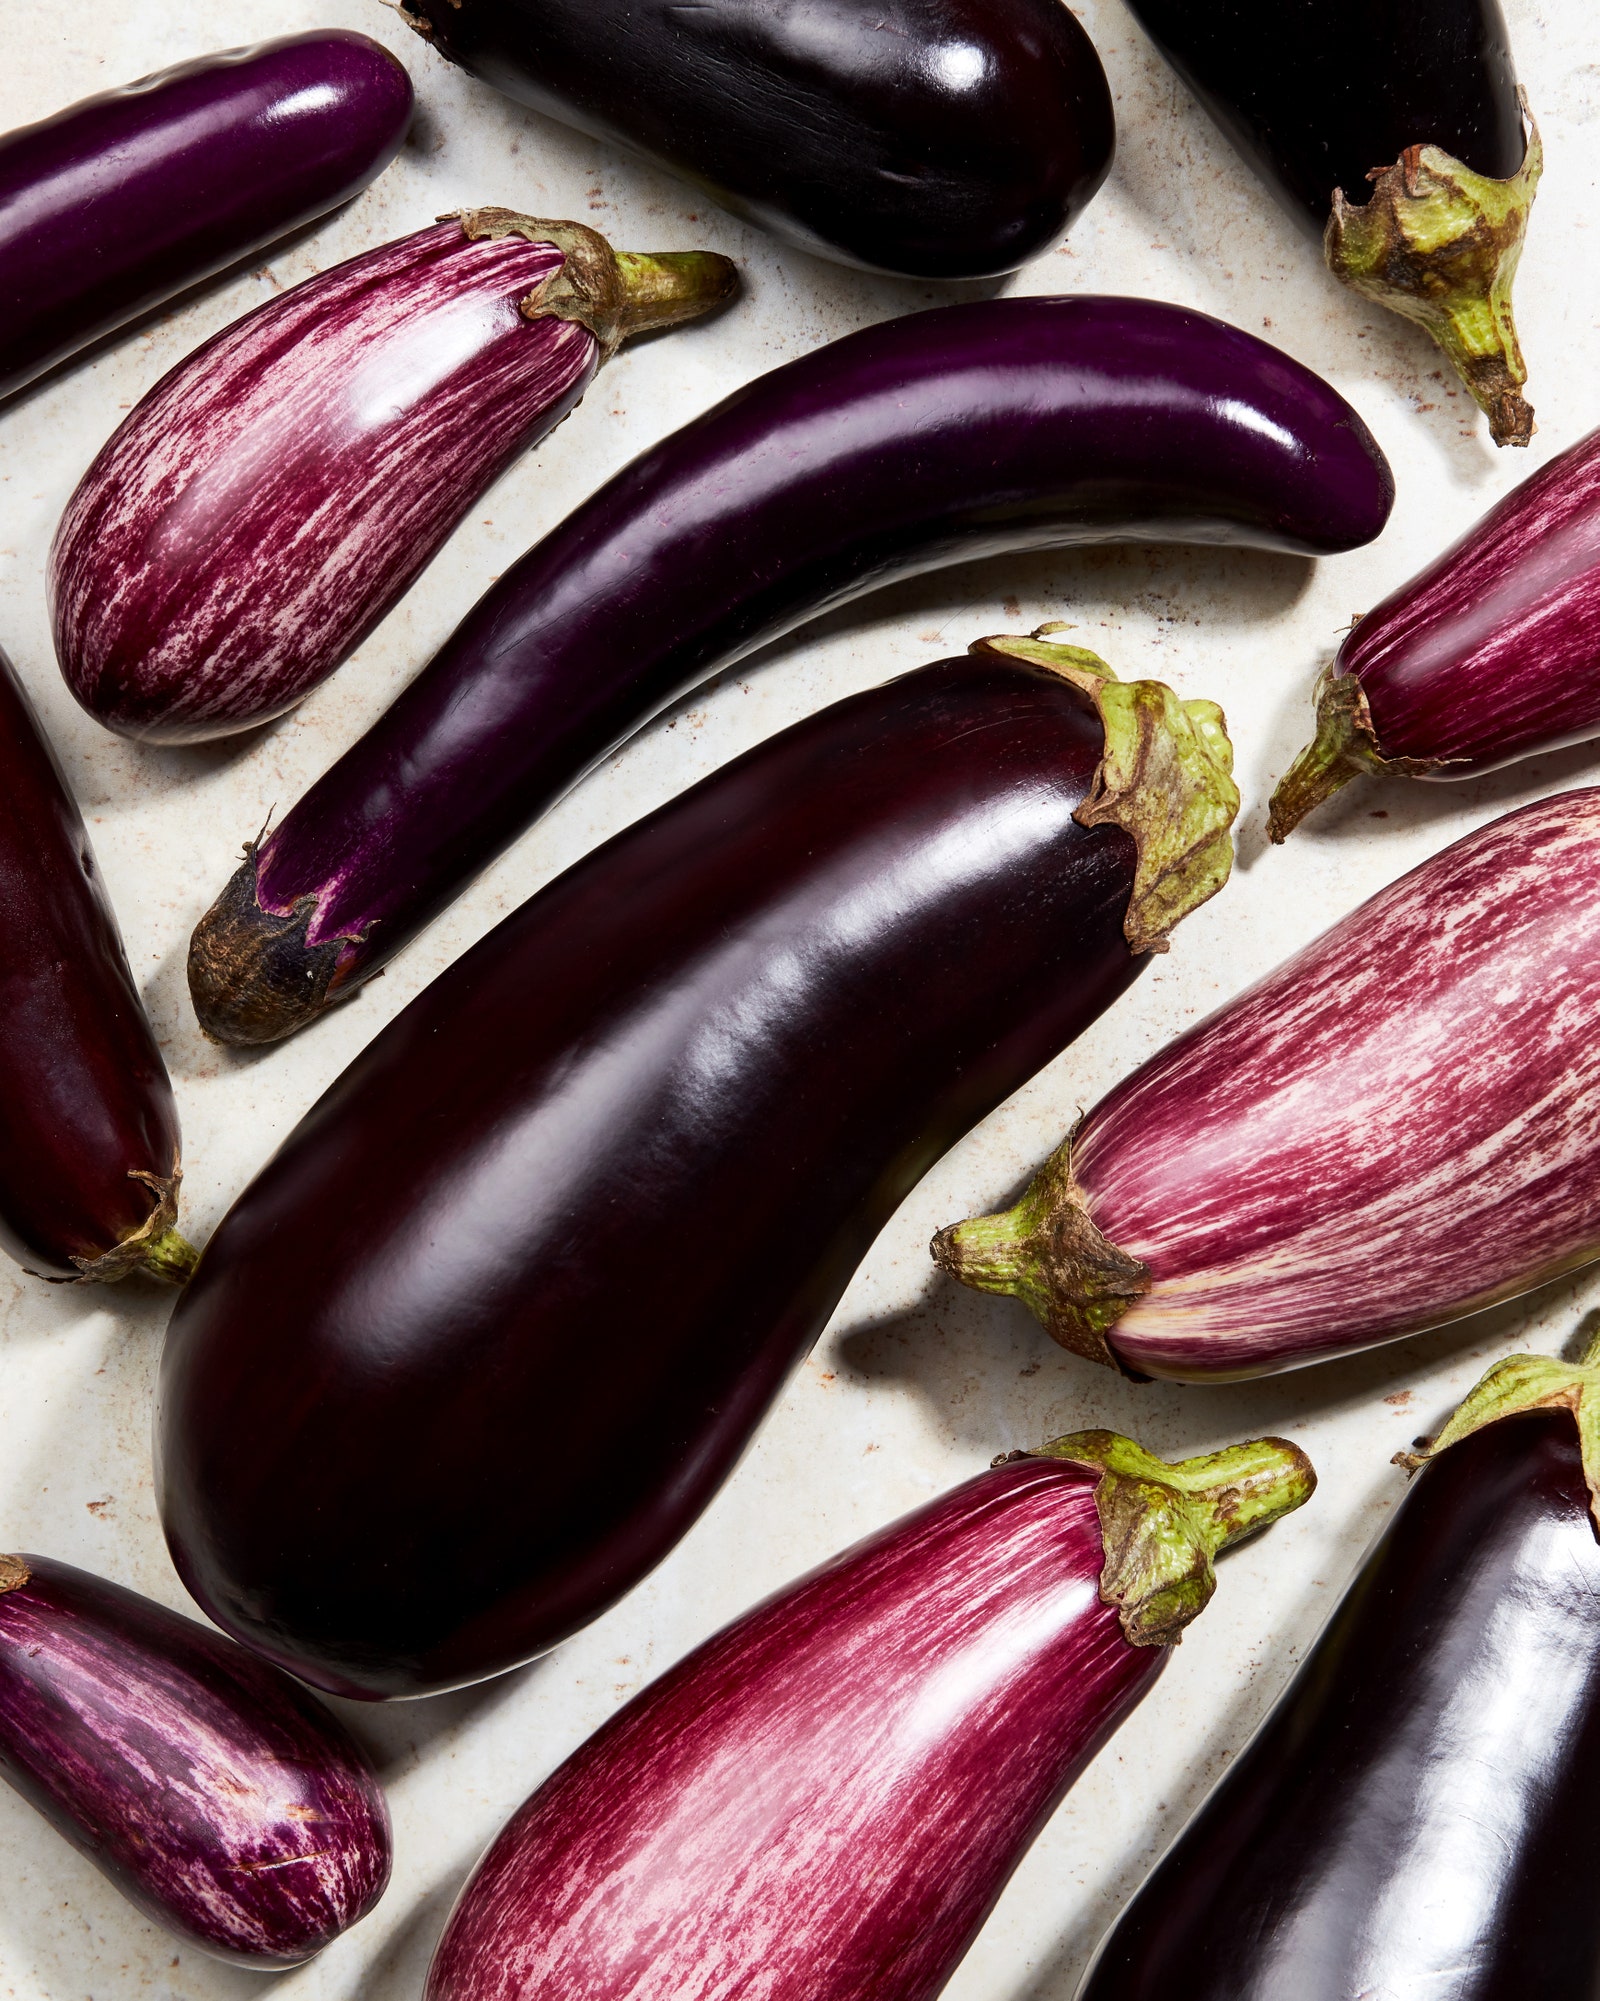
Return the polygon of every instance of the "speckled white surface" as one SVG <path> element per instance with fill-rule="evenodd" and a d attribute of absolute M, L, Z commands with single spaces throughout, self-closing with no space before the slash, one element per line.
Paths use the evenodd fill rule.
<path fill-rule="evenodd" d="M 397 1872 L 378 1913 L 308 1968 L 271 1982 L 176 1951 L 10 1794 L 0 1791 L 0 2001 L 225 2001 L 270 1989 L 293 2001 L 410 2001 L 451 1899 L 478 1851 L 527 1791 L 642 1682 L 766 1590 L 1013 1446 L 1093 1423 L 1131 1431 L 1169 1457 L 1271 1429 L 1299 1438 L 1323 1476 L 1314 1504 L 1225 1563 L 1219 1595 L 1147 1702 L 1079 1785 L 1021 1870 L 949 1991 L 952 2001 L 1068 2001 L 1095 1938 L 1285 1681 L 1402 1485 L 1388 1456 L 1438 1417 L 1492 1357 L 1517 1345 L 1556 1350 L 1600 1292 L 1593 1274 L 1477 1320 L 1333 1367 L 1223 1391 L 1130 1386 L 1066 1356 L 1013 1304 L 960 1293 L 935 1276 L 924 1247 L 934 1227 L 1003 1198 L 1085 1106 L 1143 1056 L 1414 860 L 1517 802 L 1600 777 L 1600 746 L 1568 751 L 1462 787 L 1355 787 L 1276 853 L 1264 848 L 1265 796 L 1304 732 L 1309 684 L 1345 626 L 1538 463 L 1600 422 L 1600 267 L 1588 235 L 1600 154 L 1600 59 L 1584 0 L 1508 0 L 1517 59 L 1549 156 L 1517 298 L 1541 429 L 1529 454 L 1499 455 L 1421 337 L 1339 291 L 1112 0 L 1078 6 L 1110 72 L 1121 130 L 1117 167 L 1067 247 L 1011 280 L 1009 290 L 1114 290 L 1192 303 L 1265 334 L 1329 377 L 1361 410 L 1393 461 L 1401 490 L 1390 528 L 1375 548 L 1317 564 L 1274 556 L 1134 548 L 990 562 L 889 591 L 788 640 L 653 726 L 536 828 L 362 998 L 286 1048 L 235 1059 L 202 1043 L 183 989 L 185 939 L 247 838 L 362 730 L 496 574 L 606 474 L 741 381 L 838 333 L 936 300 L 932 288 L 867 279 L 784 250 L 626 156 L 520 111 L 440 62 L 373 0 L 288 0 L 268 21 L 241 0 L 54 0 L 11 37 L 0 73 L 0 125 L 11 126 L 175 60 L 291 29 L 338 22 L 380 36 L 410 65 L 423 109 L 403 158 L 347 211 L 259 270 L 215 289 L 0 412 L 0 632 L 55 737 L 83 806 L 173 1073 L 185 1126 L 187 1227 L 201 1238 L 282 1134 L 378 1026 L 505 911 L 604 836 L 798 714 L 991 632 L 1065 618 L 1124 674 L 1153 674 L 1226 705 L 1245 796 L 1236 879 L 1093 1032 L 944 1160 L 897 1215 L 728 1488 L 674 1556 L 625 1603 L 554 1657 L 475 1691 L 386 1710 L 342 1708 L 379 1760 L 395 1810 Z M 736 314 L 622 354 L 551 442 L 507 476 L 362 652 L 289 719 L 254 738 L 195 752 L 143 753 L 101 732 L 73 707 L 52 662 L 40 579 L 50 533 L 72 486 L 121 413 L 194 344 L 276 289 L 460 204 L 488 202 L 587 220 L 630 248 L 720 247 L 745 266 L 749 296 Z M 155 1522 L 148 1454 L 150 1391 L 168 1299 L 154 1289 L 53 1290 L 7 1270 L 0 1283 L 0 1546 L 52 1553 L 184 1606 Z"/>

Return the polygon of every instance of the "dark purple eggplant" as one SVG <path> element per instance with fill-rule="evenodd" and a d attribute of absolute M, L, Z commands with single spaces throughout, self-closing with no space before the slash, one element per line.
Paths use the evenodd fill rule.
<path fill-rule="evenodd" d="M 576 1752 L 512 1818 L 463 1890 L 430 1969 L 426 2001 L 719 2001 L 738 1993 L 775 2001 L 930 2001 L 941 1992 L 1025 1850 L 1090 1758 L 1153 1684 L 1171 1648 L 1214 1591 L 1213 1555 L 1304 1503 L 1316 1477 L 1297 1446 L 1265 1438 L 1170 1467 L 1112 1432 L 1084 1432 L 1009 1458 L 788 1586 L 664 1674 Z"/>
<path fill-rule="evenodd" d="M 229 1641 L 150 1600 L 62 1563 L 29 1555 L 0 1557 L 0 1774 L 146 1915 L 189 1944 L 241 1966 L 280 1970 L 310 1958 L 375 1906 L 389 1879 L 391 1855 L 389 1819 L 382 1791 L 366 1759 L 335 1719 L 293 1681 Z"/>
<path fill-rule="evenodd" d="M 316 1105 L 219 1226 L 172 1321 L 163 1358 L 157 1427 L 159 1505 L 179 1573 L 218 1624 L 318 1687 L 368 1698 L 419 1694 L 489 1676 L 550 1647 L 613 1604 L 668 1551 L 709 1501 L 898 1203 L 939 1155 L 1110 1005 L 1181 915 L 1226 879 L 1237 798 L 1219 711 L 1149 682 L 1114 684 L 1092 654 L 1008 638 L 833 705 L 739 758 L 569 869 L 416 998 Z"/>
<path fill-rule="evenodd" d="M 255 726 L 287 711 L 335 668 L 393 606 L 493 479 L 565 418 L 625 337 L 690 320 L 727 302 L 738 288 L 736 267 L 713 252 L 615 253 L 604 237 L 581 225 L 487 208 L 469 210 L 338 264 L 254 309 L 181 361 L 134 407 L 96 457 L 67 504 L 51 551 L 48 582 L 58 660 L 71 691 L 96 720 L 130 738 L 171 743 L 209 740 Z"/>
<path fill-rule="evenodd" d="M 1104 1941 L 1079 2001 L 1413 2001 L 1589 2001 L 1600 1988 L 1600 1914 L 1593 1892 L 1593 1802 L 1600 1785 L 1600 1555 L 1594 1519 L 1600 1475 L 1600 1351 L 1575 1367 L 1537 1356 L 1516 1356 L 1492 1369 L 1431 1448 L 1424 1468 L 1288 1690 Z"/>
<path fill-rule="evenodd" d="M 132 974 L 82 819 L 10 661 L 0 654 L 0 1053 L 0 1248 L 34 1274 L 55 1278 L 119 1279 L 134 1270 L 181 1282 L 196 1256 L 175 1229 L 181 1171 L 179 1123 L 169 1078 Z"/>
<path fill-rule="evenodd" d="M 705 675 L 821 610 L 894 578 L 1005 551 L 1125 539 L 1202 541 L 1320 553 L 1356 547 L 1382 530 L 1393 498 L 1390 470 L 1357 414 L 1318 377 L 1257 339 L 1198 313 L 1139 300 L 1022 298 L 938 309 L 859 332 L 760 378 L 629 466 L 501 578 L 419 678 L 247 858 L 194 935 L 188 975 L 200 1024 L 217 1041 L 250 1045 L 289 1034 L 379 970 L 511 840 L 616 742 Z"/>
<path fill-rule="evenodd" d="M 1497 444 L 1527 445 L 1534 416 L 1521 391 L 1528 376 L 1512 318 L 1511 289 L 1543 160 L 1538 133 L 1525 118 L 1500 0 L 1169 0 L 1130 0 L 1131 10 L 1217 123 L 1298 220 L 1317 231 L 1329 269 L 1361 295 L 1421 325 L 1438 343 L 1487 417 Z"/>
<path fill-rule="evenodd" d="M 867 9 L 853 0 L 699 0 L 409 0 L 401 12 L 445 56 L 525 105 L 589 132 L 632 146 L 741 214 L 808 250 L 868 268 L 923 277 L 970 278 L 1010 271 L 1056 243 L 1099 187 L 1111 165 L 1115 127 L 1108 84 L 1090 38 L 1060 0 L 886 0 Z"/>
<path fill-rule="evenodd" d="M 1463 779 L 1600 733 L 1600 440 L 1600 430 L 1581 440 L 1513 490 L 1449 549 L 1358 621 L 1316 687 L 1317 734 L 1272 794 L 1270 836 L 1281 843 L 1305 815 L 1359 774 L 1387 772 L 1440 780 Z"/>
<path fill-rule="evenodd" d="M 359 33 L 321 30 L 197 59 L 88 100 L 0 138 L 0 396 L 13 392 L 89 344 L 339 206 L 364 188 L 394 157 L 405 137 L 413 105 L 410 81 L 398 60 Z"/>

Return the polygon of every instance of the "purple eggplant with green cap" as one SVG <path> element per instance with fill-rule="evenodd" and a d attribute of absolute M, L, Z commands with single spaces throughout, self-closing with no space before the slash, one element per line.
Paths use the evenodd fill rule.
<path fill-rule="evenodd" d="M 939 1156 L 1112 1004 L 1182 916 L 1226 881 L 1237 796 L 1220 711 L 1152 682 L 1117 683 L 1095 656 L 1037 638 L 1001 638 L 830 706 L 735 760 L 566 871 L 421 993 L 334 1084 L 223 1219 L 170 1325 L 160 1373 L 157 1490 L 170 1549 L 186 1584 L 222 1627 L 319 1688 L 365 1698 L 417 1695 L 489 1676 L 551 1647 L 611 1606 L 665 1555 L 714 1495 L 892 1212 Z"/>
<path fill-rule="evenodd" d="M 1382 531 L 1394 496 L 1389 466 L 1355 411 L 1316 375 L 1253 336 L 1196 312 L 1142 299 L 1030 297 L 961 305 L 904 317 L 846 337 L 753 381 L 623 470 L 502 576 L 417 679 L 266 837 L 257 842 L 193 935 L 188 974 L 197 1015 L 208 1036 L 242 1046 L 286 1037 L 372 976 L 596 760 L 690 686 L 813 615 L 891 580 L 998 553 L 1122 540 L 1197 541 L 1320 554 L 1354 548 Z"/>
<path fill-rule="evenodd" d="M 1573 445 L 1515 488 L 1452 546 L 1357 622 L 1315 689 L 1317 735 L 1280 782 L 1272 797 L 1268 830 L 1281 843 L 1303 818 L 1357 776 L 1388 774 L 1438 780 L 1465 779 L 1600 733 L 1600 437 L 1598 430 Z"/>
<path fill-rule="evenodd" d="M 128 1589 L 48 1558 L 0 1556 L 0 1774 L 147 1916 L 188 1944 L 239 1966 L 280 1971 L 310 1958 L 375 1906 L 389 1880 L 391 1849 L 388 1809 L 371 1765 L 335 1719 L 293 1681 L 218 1634 Z"/>
<path fill-rule="evenodd" d="M 1015 1455 L 853 1547 L 727 1627 L 632 1700 L 548 1779 L 499 1834 L 462 1893 L 431 1965 L 425 2001 L 708 2001 L 757 1992 L 767 2001 L 931 2001 L 945 1986 L 1027 1848 L 1090 1759 L 1155 1682 L 1172 1647 L 1215 1592 L 1214 1556 L 1302 1505 L 1316 1487 L 1311 1464 L 1291 1442 L 1263 1438 L 1170 1466 L 1114 1432 L 1089 1431 Z"/>
<path fill-rule="evenodd" d="M 1130 0 L 1133 13 L 1217 123 L 1301 223 L 1317 233 L 1329 270 L 1364 297 L 1422 326 L 1435 339 L 1487 416 L 1496 444 L 1527 445 L 1534 415 L 1522 392 L 1528 375 L 1512 317 L 1511 290 L 1542 165 L 1542 147 L 1518 88 L 1500 0 L 1181 0 Z"/>
<path fill-rule="evenodd" d="M 125 418 L 74 490 L 54 539 L 48 575 L 58 660 L 71 691 L 96 720 L 128 737 L 164 743 L 203 741 L 253 727 L 285 712 L 337 667 L 400 598 L 489 483 L 572 411 L 600 367 L 631 334 L 682 323 L 729 301 L 738 287 L 734 266 L 711 252 L 619 253 L 587 226 L 482 207 L 345 261 L 254 309 L 170 370 Z"/>
<path fill-rule="evenodd" d="M 0 397 L 12 393 L 87 346 L 348 201 L 388 164 L 404 140 L 413 108 L 411 83 L 399 61 L 368 37 L 339 30 L 320 30 L 204 57 L 77 103 L 36 124 L 0 136 Z"/>
<path fill-rule="evenodd" d="M 1433 2001 L 1585 2001 L 1600 1989 L 1600 1913 L 1593 1895 L 1594 1801 L 1600 1780 L 1600 1355 L 1599 1343 L 1576 1365 L 1524 1354 L 1497 1364 L 1421 1454 L 1400 1461 L 1423 1468 L 1285 1694 L 1104 1940 L 1078 2001 L 1352 2001 L 1352 1997 L 1427 1997 Z"/>
<path fill-rule="evenodd" d="M 932 1242 L 935 1260 L 963 1284 L 1020 1299 L 1064 1347 L 1133 1375 L 1199 1382 L 1252 1377 L 1347 1354 L 1468 1315 L 1600 1258 L 1600 789 L 1543 799 L 1472 833 L 1422 863 L 1144 1064 L 1083 1118 L 1012 1209 L 947 1227 Z"/>

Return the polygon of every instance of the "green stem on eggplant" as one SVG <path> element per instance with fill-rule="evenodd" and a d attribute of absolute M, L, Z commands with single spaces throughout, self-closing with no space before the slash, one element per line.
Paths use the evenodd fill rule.
<path fill-rule="evenodd" d="M 1365 691 L 1356 674 L 1340 674 L 1331 665 L 1320 675 L 1315 692 L 1316 734 L 1275 788 L 1270 801 L 1268 831 L 1271 842 L 1280 845 L 1309 813 L 1324 803 L 1352 779 L 1364 773 L 1395 773 L 1406 776 L 1427 776 L 1449 760 L 1384 756 L 1380 751 Z"/>

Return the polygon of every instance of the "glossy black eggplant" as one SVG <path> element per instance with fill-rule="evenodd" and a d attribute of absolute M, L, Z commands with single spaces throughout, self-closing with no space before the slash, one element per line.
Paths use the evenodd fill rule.
<path fill-rule="evenodd" d="M 1060 0 L 887 0 L 866 9 L 855 0 L 697 0 L 407 0 L 401 12 L 442 54 L 520 102 L 586 131 L 625 143 L 709 192 L 717 201 L 808 250 L 868 268 L 924 277 L 971 278 L 1012 270 L 1056 242 L 1102 182 L 1113 157 L 1114 117 L 1105 75 L 1087 34 Z"/>
<path fill-rule="evenodd" d="M 188 979 L 206 1034 L 235 1045 L 278 1040 L 353 993 L 616 741 L 705 676 L 814 614 L 891 580 L 982 555 L 1119 540 L 1188 540 L 1324 554 L 1356 547 L 1382 530 L 1394 495 L 1389 466 L 1358 416 L 1324 381 L 1263 341 L 1204 315 L 1144 299 L 1029 297 L 942 308 L 873 326 L 759 377 L 624 469 L 500 578 L 415 681 L 247 856 L 194 934 Z"/>
<path fill-rule="evenodd" d="M 1595 1518 L 1600 1462 L 1600 1351 L 1576 1366 L 1524 1355 L 1497 1365 L 1460 1408 L 1285 1695 L 1104 1941 L 1079 2001 L 1388 2001 L 1590 2001 L 1600 1989 L 1600 1909 L 1593 1894 L 1595 1798 L 1600 1787 L 1600 1549 Z"/>
<path fill-rule="evenodd" d="M 157 1488 L 171 1553 L 190 1590 L 224 1629 L 320 1688 L 370 1698 L 419 1694 L 490 1675 L 543 1651 L 609 1607 L 665 1554 L 711 1498 L 898 1202 L 956 1139 L 1066 1045 L 1122 991 L 1179 917 L 1226 879 L 1237 796 L 1219 711 L 1150 682 L 1112 683 L 1094 656 L 1036 638 L 997 640 L 829 707 L 741 757 L 573 866 L 431 985 L 355 1060 L 236 1203 L 212 1239 L 171 1323 L 160 1378 Z"/>
<path fill-rule="evenodd" d="M 1521 394 L 1527 375 L 1511 312 L 1511 289 L 1543 160 L 1536 129 L 1524 137 L 1524 114 L 1500 0 L 1158 0 L 1130 0 L 1131 10 L 1217 123 L 1295 215 L 1321 237 L 1328 268 L 1365 297 L 1420 324 L 1436 339 L 1487 416 L 1497 444 L 1528 444 L 1534 415 Z"/>

